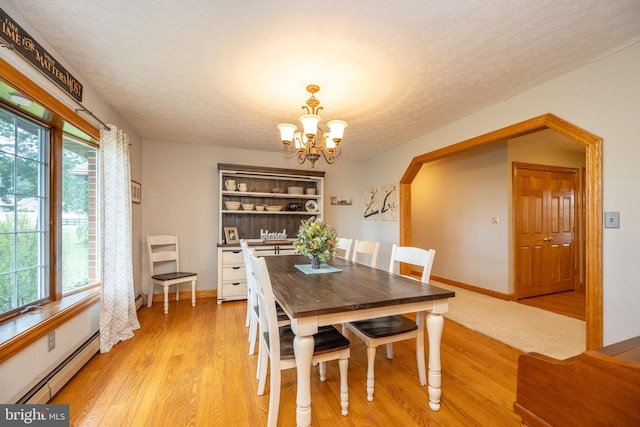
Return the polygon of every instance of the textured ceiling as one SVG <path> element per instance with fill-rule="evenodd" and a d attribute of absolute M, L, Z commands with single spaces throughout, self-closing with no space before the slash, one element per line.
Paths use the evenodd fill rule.
<path fill-rule="evenodd" d="M 169 0 L 23 0 L 9 2 L 63 56 L 56 59 L 82 73 L 81 83 L 91 86 L 145 139 L 274 151 L 281 150 L 276 124 L 286 122 L 297 123 L 309 83 L 319 84 L 323 120 L 342 119 L 349 123 L 343 143 L 343 156 L 355 158 L 376 154 L 632 44 L 640 39 L 640 2 L 636 0 L 479 0 L 327 1 Z"/>

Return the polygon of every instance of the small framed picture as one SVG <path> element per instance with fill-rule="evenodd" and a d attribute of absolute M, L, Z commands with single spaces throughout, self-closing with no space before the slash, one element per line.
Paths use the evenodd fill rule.
<path fill-rule="evenodd" d="M 331 197 L 331 204 L 334 205 L 352 205 L 352 201 L 351 198 L 345 197 Z"/>
<path fill-rule="evenodd" d="M 227 244 L 232 243 L 236 243 L 240 241 L 238 233 L 237 227 L 224 227 L 225 237 L 226 242 Z"/>
<path fill-rule="evenodd" d="M 141 203 L 141 184 L 137 182 L 132 180 L 131 183 L 131 197 L 132 203 Z"/>

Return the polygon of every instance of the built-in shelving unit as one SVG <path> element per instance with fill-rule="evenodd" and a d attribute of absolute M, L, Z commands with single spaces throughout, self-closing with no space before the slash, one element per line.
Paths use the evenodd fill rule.
<path fill-rule="evenodd" d="M 247 294 L 246 274 L 241 250 L 238 242 L 226 242 L 224 231 L 225 227 L 237 227 L 238 238 L 247 240 L 260 256 L 275 256 L 295 253 L 292 243 L 302 220 L 313 216 L 322 217 L 324 202 L 324 172 L 311 171 L 228 164 L 218 164 L 219 178 L 219 203 L 218 216 L 219 232 L 218 255 L 218 286 L 217 293 L 218 303 L 231 300 L 245 299 Z M 275 243 L 261 240 L 260 231 L 281 233 L 286 230 L 288 242 Z M 238 202 L 242 205 L 252 204 L 254 209 L 246 210 L 241 206 L 237 209 L 227 209 L 224 202 Z M 282 206 L 280 211 L 256 210 L 255 206 Z M 298 187 L 298 192 L 294 194 L 289 193 L 289 187 Z M 240 184 L 244 184 L 241 191 L 237 190 Z M 232 189 L 230 181 L 235 181 Z M 307 194 L 308 190 L 316 194 Z"/>

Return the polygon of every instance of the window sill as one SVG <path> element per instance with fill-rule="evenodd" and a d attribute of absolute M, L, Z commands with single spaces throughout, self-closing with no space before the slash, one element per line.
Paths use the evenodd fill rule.
<path fill-rule="evenodd" d="M 44 305 L 42 309 L 29 312 L 10 319 L 0 325 L 0 363 L 10 358 L 34 342 L 66 322 L 82 311 L 88 308 L 100 300 L 100 287 L 96 287 L 65 296 L 61 299 Z"/>

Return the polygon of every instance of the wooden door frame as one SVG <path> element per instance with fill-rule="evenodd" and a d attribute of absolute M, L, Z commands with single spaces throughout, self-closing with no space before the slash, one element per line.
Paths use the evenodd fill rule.
<path fill-rule="evenodd" d="M 585 251 L 586 323 L 586 350 L 593 350 L 601 347 L 603 342 L 603 286 L 602 247 L 603 225 L 602 212 L 603 206 L 602 183 L 602 138 L 595 135 L 552 114 L 548 113 L 443 148 L 414 157 L 401 179 L 399 186 L 400 208 L 399 232 L 401 245 L 411 245 L 411 184 L 424 164 L 455 154 L 505 141 L 547 129 L 551 129 L 585 147 L 586 185 L 584 195 L 586 200 L 585 243 Z"/>

